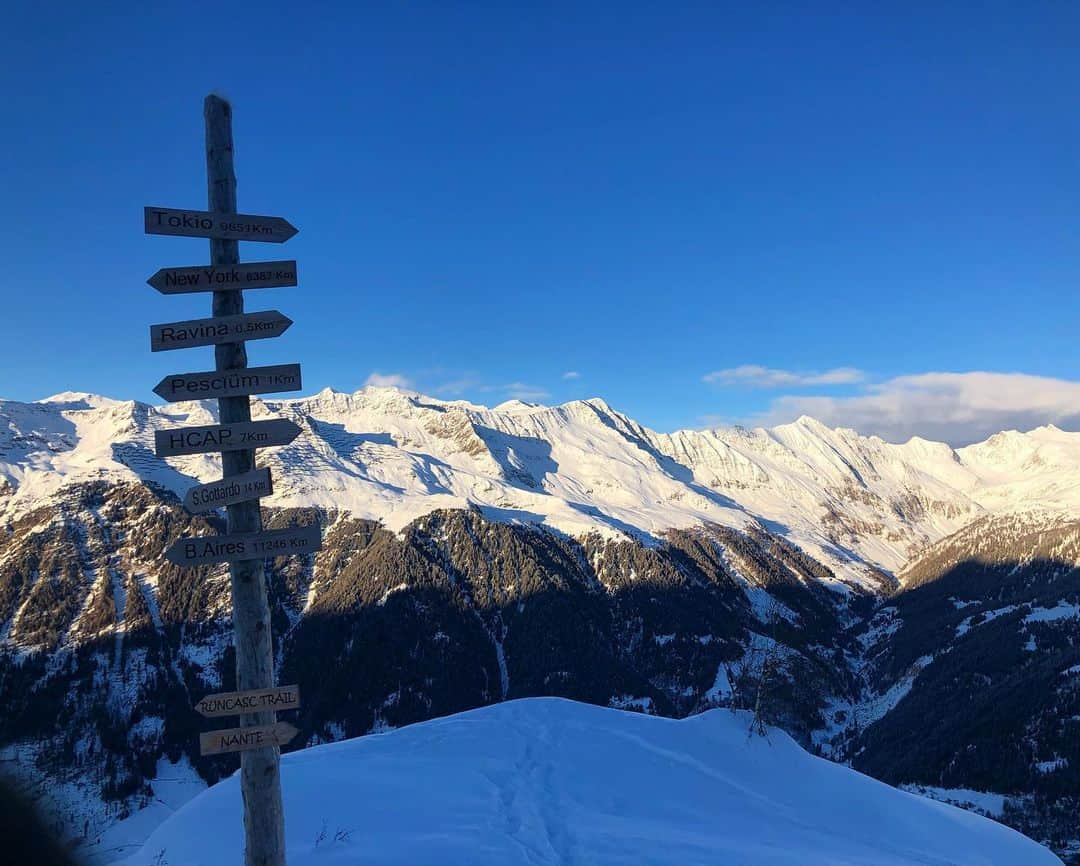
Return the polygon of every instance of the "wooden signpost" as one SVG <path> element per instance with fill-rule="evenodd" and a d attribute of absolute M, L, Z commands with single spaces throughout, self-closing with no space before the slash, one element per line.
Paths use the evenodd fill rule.
<path fill-rule="evenodd" d="M 247 341 L 280 337 L 294 322 L 277 310 L 242 315 L 184 321 L 151 326 L 151 351 L 156 352 L 221 344 L 238 340 Z"/>
<path fill-rule="evenodd" d="M 216 266 L 201 265 L 160 269 L 147 280 L 148 284 L 163 294 L 177 294 L 219 291 L 231 289 L 243 290 L 297 286 L 297 269 L 295 260 L 239 264 L 231 266 Z"/>
<path fill-rule="evenodd" d="M 197 514 L 212 511 L 222 507 L 265 497 L 272 495 L 273 487 L 269 468 L 262 468 L 250 472 L 194 487 L 188 490 L 184 500 L 184 506 L 187 511 Z"/>
<path fill-rule="evenodd" d="M 270 470 L 255 468 L 255 448 L 291 443 L 301 431 L 293 422 L 284 419 L 252 422 L 249 395 L 301 389 L 300 365 L 248 367 L 245 341 L 278 337 L 293 323 L 276 311 L 245 314 L 242 290 L 297 286 L 296 261 L 240 263 L 238 240 L 283 243 L 298 231 L 283 218 L 237 214 L 230 104 L 214 95 L 204 101 L 208 198 L 208 211 L 146 207 L 143 214 L 147 234 L 210 238 L 210 263 L 158 270 L 147 282 L 164 295 L 212 291 L 212 318 L 151 326 L 151 351 L 214 345 L 215 371 L 169 375 L 153 390 L 167 402 L 218 398 L 220 424 L 158 431 L 154 439 L 159 457 L 221 451 L 223 479 L 193 488 L 185 497 L 185 507 L 194 513 L 226 508 L 227 534 L 179 540 L 166 554 L 169 561 L 184 567 L 229 562 L 238 692 L 207 696 L 195 708 L 205 716 L 240 715 L 240 727 L 204 733 L 199 737 L 202 755 L 240 752 L 245 836 L 244 866 L 285 866 L 285 850 L 279 748 L 298 735 L 294 726 L 276 720 L 276 711 L 300 707 L 297 686 L 275 687 L 270 618 L 264 562 L 271 557 L 314 553 L 321 548 L 321 530 L 317 525 L 263 532 L 259 499 L 273 492 Z"/>

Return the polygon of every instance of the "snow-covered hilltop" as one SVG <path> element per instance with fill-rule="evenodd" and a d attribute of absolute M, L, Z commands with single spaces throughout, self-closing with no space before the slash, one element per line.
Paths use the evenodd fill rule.
<path fill-rule="evenodd" d="M 1018 866 L 1053 866 L 1062 862 L 1042 846 L 991 820 L 897 790 L 844 767 L 808 755 L 783 732 L 747 739 L 748 716 L 716 710 L 683 720 L 662 719 L 561 700 L 538 698 L 514 701 L 414 725 L 395 732 L 318 747 L 285 756 L 282 768 L 289 864 L 377 862 L 386 866 L 502 866 L 583 863 L 605 866 L 632 863 L 678 866 L 709 863 L 817 866 L 844 863 L 872 866 Z M 239 782 L 235 775 L 196 798 L 157 829 L 126 865 L 237 863 L 242 849 Z"/>
<path fill-rule="evenodd" d="M 327 390 L 303 399 L 255 400 L 255 417 L 291 417 L 305 432 L 293 445 L 264 452 L 263 460 L 275 469 L 275 497 L 266 503 L 278 506 L 320 506 L 378 520 L 394 530 L 437 508 L 478 507 L 489 519 L 539 523 L 576 537 L 592 531 L 648 539 L 664 530 L 710 523 L 739 528 L 757 522 L 831 565 L 843 581 L 867 582 L 867 564 L 896 572 L 918 551 L 987 512 L 1031 508 L 1068 511 L 1080 507 L 1080 435 L 1045 426 L 1026 433 L 1009 431 L 962 449 L 916 438 L 899 445 L 842 428 L 833 430 L 808 417 L 770 429 L 731 428 L 661 434 L 648 429 L 596 398 L 549 408 L 513 401 L 494 408 L 440 400 L 396 389 L 368 387 L 351 395 Z M 0 516 L 50 498 L 69 484 L 104 479 L 149 481 L 182 495 L 191 485 L 219 476 L 218 458 L 202 455 L 163 461 L 153 455 L 153 430 L 217 421 L 208 402 L 158 406 L 70 392 L 35 403 L 0 401 Z"/>

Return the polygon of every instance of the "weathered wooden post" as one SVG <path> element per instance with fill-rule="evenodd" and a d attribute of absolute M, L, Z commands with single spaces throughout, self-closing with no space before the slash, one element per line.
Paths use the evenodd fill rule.
<path fill-rule="evenodd" d="M 208 212 L 145 207 L 145 224 L 147 233 L 210 238 L 211 265 L 162 269 L 147 282 L 163 293 L 213 292 L 213 318 L 151 326 L 151 351 L 214 345 L 215 370 L 169 375 L 154 390 L 167 401 L 217 397 L 221 424 L 156 431 L 156 453 L 161 457 L 221 451 L 223 480 L 198 486 L 188 493 L 184 506 L 196 513 L 226 507 L 227 535 L 180 540 L 167 553 L 168 560 L 185 567 L 228 561 L 230 568 L 238 692 L 202 698 L 196 709 L 206 717 L 240 715 L 241 727 L 204 733 L 199 740 L 202 755 L 240 751 L 246 866 L 285 866 L 285 854 L 279 747 L 296 736 L 296 728 L 276 720 L 276 710 L 298 708 L 300 697 L 296 686 L 275 687 L 270 613 L 264 575 L 264 560 L 272 556 L 311 553 L 321 548 L 321 534 L 318 525 L 263 532 L 259 499 L 273 492 L 269 469 L 255 469 L 255 448 L 289 444 L 301 430 L 286 420 L 251 421 L 250 394 L 301 389 L 301 376 L 298 364 L 248 368 L 245 340 L 279 337 L 292 322 L 276 311 L 244 314 L 243 290 L 297 285 L 295 261 L 240 263 L 238 240 L 284 242 L 297 231 L 281 218 L 237 214 L 230 104 L 211 94 L 204 102 Z"/>
<path fill-rule="evenodd" d="M 264 689 L 274 686 L 273 654 L 269 606 L 264 579 L 264 561 L 249 559 L 230 563 L 237 685 L 238 690 Z M 241 788 L 244 804 L 245 866 L 285 866 L 284 820 L 281 789 L 279 746 L 270 746 L 241 752 Z M 236 181 L 234 172 L 231 105 L 221 98 L 210 94 L 204 101 L 208 195 L 208 211 L 220 213 L 236 213 Z M 263 527 L 258 499 L 227 506 L 227 533 L 258 533 Z M 246 343 L 234 342 L 215 346 L 216 371 L 247 368 Z M 219 399 L 221 424 L 251 422 L 250 399 L 247 395 Z M 223 478 L 241 475 L 255 469 L 255 450 L 222 452 Z M 243 292 L 235 289 L 213 293 L 213 317 L 238 315 L 244 312 Z M 210 238 L 211 263 L 215 265 L 239 264 L 239 245 L 237 240 Z M 274 725 L 277 715 L 272 709 L 242 716 L 240 725 Z"/>

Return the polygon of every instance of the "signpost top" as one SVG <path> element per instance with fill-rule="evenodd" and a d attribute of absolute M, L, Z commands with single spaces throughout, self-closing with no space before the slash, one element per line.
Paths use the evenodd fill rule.
<path fill-rule="evenodd" d="M 144 226 L 146 234 L 282 243 L 297 234 L 298 230 L 282 217 L 254 215 L 147 206 L 144 210 Z"/>

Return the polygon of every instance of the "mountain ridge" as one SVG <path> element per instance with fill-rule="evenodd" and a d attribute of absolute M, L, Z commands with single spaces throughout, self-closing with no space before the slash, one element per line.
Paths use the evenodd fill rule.
<path fill-rule="evenodd" d="M 841 584 L 868 586 L 864 563 L 895 574 L 919 551 L 985 513 L 1032 507 L 1050 510 L 1080 507 L 1080 435 L 1046 425 L 1025 433 L 1007 430 L 961 449 L 915 437 L 900 445 L 844 427 L 830 428 L 808 416 L 771 428 L 728 427 L 658 433 L 595 398 L 550 406 L 511 401 L 489 408 L 461 400 L 445 401 L 393 387 L 368 387 L 350 394 L 326 388 L 307 398 L 253 401 L 253 418 L 289 417 L 304 431 L 294 444 L 261 452 L 275 472 L 275 496 L 264 503 L 278 507 L 325 507 L 380 521 L 395 531 L 434 508 L 477 507 L 491 518 L 541 524 L 576 537 L 589 532 L 654 540 L 666 530 L 713 523 L 738 528 L 758 524 L 782 534 L 835 568 Z M 60 491 L 68 483 L 110 477 L 154 483 L 181 497 L 191 485 L 217 478 L 219 459 L 213 455 L 195 455 L 166 462 L 153 455 L 153 430 L 218 421 L 213 405 L 195 402 L 161 406 L 69 391 L 32 403 L 0 400 L 0 516 Z"/>

